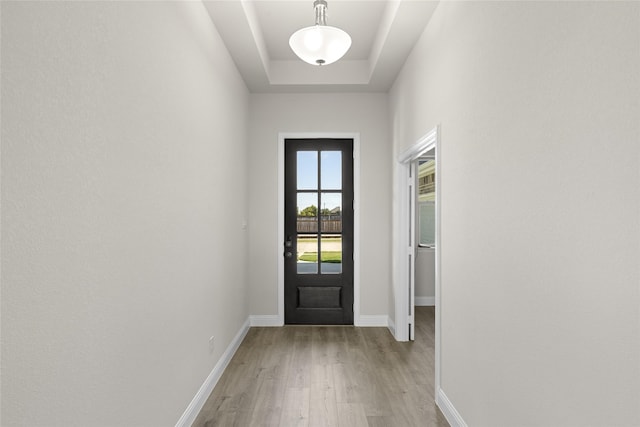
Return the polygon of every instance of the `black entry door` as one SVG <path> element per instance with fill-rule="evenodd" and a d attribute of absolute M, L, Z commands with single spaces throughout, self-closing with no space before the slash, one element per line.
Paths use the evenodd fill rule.
<path fill-rule="evenodd" d="M 285 278 L 285 324 L 353 324 L 353 274 L 353 139 L 285 139 L 285 246 L 284 250 Z"/>

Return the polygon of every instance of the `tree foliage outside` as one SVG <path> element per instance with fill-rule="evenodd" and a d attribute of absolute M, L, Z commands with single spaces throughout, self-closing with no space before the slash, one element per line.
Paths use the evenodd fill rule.
<path fill-rule="evenodd" d="M 301 212 L 297 206 L 296 210 L 297 216 L 308 217 L 316 217 L 318 214 L 318 208 L 314 205 L 306 207 Z M 331 209 L 324 208 L 319 211 L 322 216 L 328 216 L 336 214 L 338 215 L 340 214 L 339 210 L 337 213 L 335 212 L 332 213 Z"/>
<path fill-rule="evenodd" d="M 317 208 L 314 204 L 303 209 L 299 214 L 299 216 L 308 217 L 316 217 L 317 215 Z"/>

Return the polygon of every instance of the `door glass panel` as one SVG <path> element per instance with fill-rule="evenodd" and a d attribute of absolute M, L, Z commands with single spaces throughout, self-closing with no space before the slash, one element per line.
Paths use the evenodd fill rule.
<path fill-rule="evenodd" d="M 342 153 L 339 151 L 321 151 L 321 189 L 326 190 L 338 190 L 342 189 Z"/>
<path fill-rule="evenodd" d="M 435 160 L 419 160 L 418 165 L 418 193 L 421 200 L 435 200 Z"/>
<path fill-rule="evenodd" d="M 423 202 L 419 204 L 419 228 L 420 236 L 419 245 L 426 246 L 435 246 L 435 202 Z"/>
<path fill-rule="evenodd" d="M 316 189 L 318 188 L 318 151 L 297 151 L 297 189 L 301 190 Z"/>
<path fill-rule="evenodd" d="M 318 274 L 318 234 L 298 234 L 297 239 L 297 274 Z"/>
<path fill-rule="evenodd" d="M 310 233 L 308 232 L 317 233 L 318 231 L 318 219 L 317 215 L 318 193 L 297 193 L 297 224 L 296 229 L 298 233 Z"/>
<path fill-rule="evenodd" d="M 414 207 L 413 205 L 415 196 L 413 192 L 413 186 L 409 186 L 407 189 L 408 194 L 407 196 L 409 203 L 409 209 L 407 213 L 408 217 L 407 219 L 408 229 L 408 242 L 412 242 L 413 232 L 413 221 L 412 221 L 414 213 L 413 212 Z"/>
<path fill-rule="evenodd" d="M 412 261 L 412 256 L 410 253 L 408 256 L 408 275 L 407 277 L 409 278 L 408 283 L 408 291 L 407 295 L 411 295 L 411 284 L 414 279 L 413 274 L 414 276 L 415 266 Z M 408 300 L 408 314 L 410 317 L 412 310 L 412 300 L 411 296 Z"/>
<path fill-rule="evenodd" d="M 342 233 L 342 193 L 321 193 L 321 213 L 322 233 Z"/>
<path fill-rule="evenodd" d="M 419 235 L 419 246 L 435 246 L 435 189 L 436 178 L 435 173 L 435 160 L 430 159 L 428 160 L 419 160 L 418 165 L 418 216 L 417 223 Z"/>
<path fill-rule="evenodd" d="M 342 235 L 321 235 L 321 274 L 342 274 Z"/>

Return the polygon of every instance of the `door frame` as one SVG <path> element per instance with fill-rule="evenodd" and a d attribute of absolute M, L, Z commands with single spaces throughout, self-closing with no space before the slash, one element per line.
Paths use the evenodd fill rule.
<path fill-rule="evenodd" d="M 284 306 L 285 302 L 284 275 L 284 258 L 283 254 L 285 218 L 284 206 L 285 194 L 285 139 L 353 139 L 353 186 L 354 202 L 353 207 L 354 211 L 353 224 L 353 254 L 354 270 L 353 274 L 354 300 L 353 304 L 354 326 L 362 326 L 360 319 L 360 134 L 355 132 L 279 132 L 278 137 L 278 229 L 277 243 L 278 269 L 278 323 L 284 326 Z"/>
<path fill-rule="evenodd" d="M 441 170 L 442 161 L 440 137 L 440 126 L 438 125 L 420 138 L 411 146 L 397 157 L 396 174 L 396 188 L 398 200 L 398 212 L 395 231 L 396 241 L 394 265 L 395 323 L 394 334 L 397 341 L 409 341 L 409 312 L 408 307 L 412 300 L 409 290 L 410 286 L 410 274 L 405 267 L 406 263 L 407 249 L 410 245 L 409 238 L 409 232 L 412 228 L 410 222 L 410 202 L 407 189 L 412 165 L 420 156 L 435 147 L 436 171 L 435 268 L 435 383 L 436 397 L 440 388 L 441 334 L 441 303 L 440 299 L 441 293 Z"/>

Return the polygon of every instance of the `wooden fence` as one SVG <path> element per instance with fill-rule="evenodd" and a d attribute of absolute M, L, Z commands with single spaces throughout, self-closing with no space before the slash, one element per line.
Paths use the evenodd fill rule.
<path fill-rule="evenodd" d="M 321 216 L 320 220 L 322 232 L 333 233 L 342 233 L 342 221 L 341 216 L 335 215 L 329 215 L 327 216 Z M 297 233 L 318 233 L 318 217 L 303 217 L 299 216 L 297 219 Z"/>

